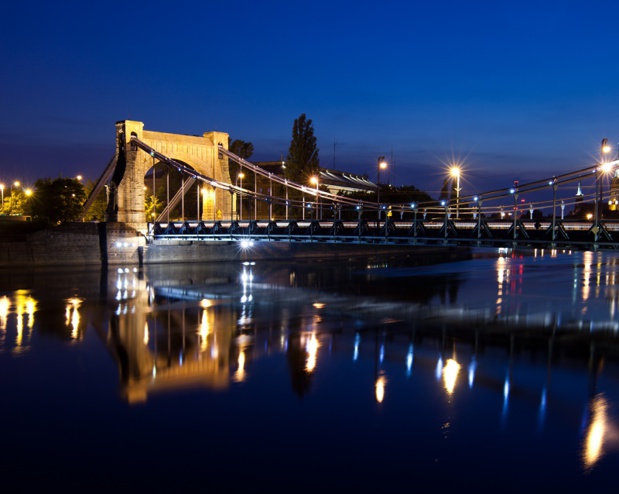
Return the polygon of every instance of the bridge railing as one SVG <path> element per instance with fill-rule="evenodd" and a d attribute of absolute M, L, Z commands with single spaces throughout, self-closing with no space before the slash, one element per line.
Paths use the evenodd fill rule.
<path fill-rule="evenodd" d="M 318 220 L 300 221 L 193 221 L 149 224 L 149 238 L 151 242 L 166 241 L 241 241 L 245 240 L 266 241 L 358 243 L 419 244 L 447 244 L 473 246 L 566 247 L 577 249 L 619 248 L 619 220 L 600 223 L 602 230 L 596 236 L 593 223 L 578 221 L 558 221 L 554 223 L 547 220 L 518 220 L 515 230 L 513 221 L 491 220 L 480 222 L 466 220 L 441 222 L 436 220 L 398 221 L 389 220 L 384 222 L 370 221 L 349 222 L 338 220 L 322 221 Z"/>

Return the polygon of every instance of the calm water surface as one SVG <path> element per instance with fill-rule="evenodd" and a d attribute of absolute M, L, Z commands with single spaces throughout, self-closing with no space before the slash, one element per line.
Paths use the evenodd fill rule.
<path fill-rule="evenodd" d="M 487 252 L 471 260 L 416 267 L 394 259 L 357 263 L 231 263 L 76 271 L 0 272 L 0 363 L 2 478 L 8 492 L 35 492 L 53 487 L 64 491 L 209 492 L 349 492 L 442 492 L 473 489 L 477 492 L 583 492 L 614 487 L 619 469 L 619 313 L 619 254 L 604 252 Z"/>

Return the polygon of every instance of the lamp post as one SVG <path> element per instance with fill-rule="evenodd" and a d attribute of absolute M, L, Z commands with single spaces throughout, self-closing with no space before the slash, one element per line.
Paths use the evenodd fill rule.
<path fill-rule="evenodd" d="M 482 197 L 480 196 L 475 196 L 474 200 L 477 202 L 477 232 L 478 246 L 480 245 L 481 233 L 481 224 L 482 210 L 481 212 L 482 204 Z"/>
<path fill-rule="evenodd" d="M 381 170 L 387 169 L 388 165 L 386 161 L 384 156 L 379 156 L 377 164 L 377 204 L 378 218 L 380 221 L 380 188 L 381 190 L 380 181 L 380 174 Z"/>
<path fill-rule="evenodd" d="M 198 183 L 197 190 L 196 200 L 197 208 L 197 216 L 196 218 L 198 223 L 199 223 L 201 219 L 200 212 L 200 195 L 201 189 L 199 184 Z"/>
<path fill-rule="evenodd" d="M 513 230 L 513 240 L 515 241 L 517 237 L 517 200 L 518 196 L 517 189 L 513 188 L 509 190 L 513 197 L 514 206 L 513 207 L 513 224 L 512 226 Z"/>
<path fill-rule="evenodd" d="M 594 242 L 598 242 L 600 226 L 599 226 L 600 208 L 602 204 L 603 192 L 602 177 L 602 173 L 605 172 L 606 155 L 611 151 L 611 149 L 608 143 L 608 139 L 604 138 L 601 142 L 600 151 L 600 164 L 596 170 L 596 185 L 594 207 L 594 225 L 593 229 L 594 237 Z"/>
<path fill-rule="evenodd" d="M 459 197 L 461 188 L 460 187 L 460 182 L 461 170 L 459 166 L 452 166 L 450 170 L 450 175 L 456 179 L 456 185 L 455 189 L 456 193 L 456 218 L 459 219 Z"/>
<path fill-rule="evenodd" d="M 237 175 L 237 178 L 240 184 L 239 208 L 239 219 L 242 220 L 242 209 L 243 197 L 242 182 L 243 177 L 244 179 L 244 174 L 245 173 L 241 172 Z"/>
<path fill-rule="evenodd" d="M 4 211 L 4 191 L 5 185 L 2 183 L 0 183 L 1 202 L 1 210 Z"/>
<path fill-rule="evenodd" d="M 319 199 L 318 191 L 319 181 L 317 177 L 313 175 L 310 179 L 310 183 L 314 185 L 315 185 L 316 193 L 316 211 L 315 216 L 316 214 L 316 219 L 318 219 Z"/>
<path fill-rule="evenodd" d="M 611 151 L 611 147 L 608 143 L 608 139 L 604 138 L 601 142 L 600 153 L 601 158 L 600 160 L 601 172 L 606 174 L 610 171 L 607 162 L 607 156 Z M 600 207 L 603 207 L 603 180 L 601 176 L 601 179 L 599 185 L 599 203 Z M 603 217 L 603 209 L 601 213 Z"/>
<path fill-rule="evenodd" d="M 553 180 L 549 182 L 553 190 L 553 201 L 552 224 L 552 241 L 554 247 L 554 242 L 556 238 L 556 193 L 558 185 L 555 177 L 553 177 Z"/>
<path fill-rule="evenodd" d="M 19 181 L 16 181 L 12 183 L 10 187 L 10 199 L 9 210 L 9 214 L 12 214 L 13 208 L 13 190 L 14 186 L 16 188 L 21 186 L 19 185 L 21 185 Z"/>
<path fill-rule="evenodd" d="M 444 200 L 440 202 L 442 203 L 441 204 L 444 208 L 444 233 L 445 243 L 448 235 L 449 208 L 449 206 L 448 201 Z"/>

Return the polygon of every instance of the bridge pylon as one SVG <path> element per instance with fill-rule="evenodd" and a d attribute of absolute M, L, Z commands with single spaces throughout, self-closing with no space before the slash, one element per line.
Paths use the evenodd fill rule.
<path fill-rule="evenodd" d="M 148 171 L 156 165 L 156 156 L 164 155 L 166 159 L 160 162 L 173 169 L 175 164 L 196 171 L 198 175 L 205 175 L 223 183 L 231 183 L 229 172 L 228 158 L 219 150 L 228 148 L 229 134 L 222 132 L 206 132 L 201 136 L 192 136 L 149 131 L 144 129 L 144 122 L 124 120 L 116 123 L 116 148 L 115 155 L 97 184 L 97 194 L 105 184 L 108 194 L 108 201 L 105 214 L 106 222 L 122 223 L 144 234 L 148 234 L 145 206 L 145 177 Z M 199 199 L 193 200 L 201 202 L 197 210 L 201 212 L 198 220 L 216 220 L 235 217 L 234 199 L 230 193 L 223 189 L 200 184 L 202 193 Z M 174 190 L 175 201 L 163 201 L 171 208 L 190 192 L 195 180 L 191 179 L 184 185 L 181 196 Z M 169 208 L 164 215 L 172 221 L 186 221 L 186 216 L 183 211 L 180 216 L 169 217 Z"/>

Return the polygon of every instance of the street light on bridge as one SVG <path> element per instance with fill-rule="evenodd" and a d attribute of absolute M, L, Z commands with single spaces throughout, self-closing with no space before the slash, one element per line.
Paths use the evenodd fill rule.
<path fill-rule="evenodd" d="M 243 177 L 244 179 L 244 174 L 245 173 L 241 172 L 237 175 L 237 179 L 240 183 L 240 187 L 239 208 L 239 215 L 240 213 L 239 219 L 242 220 L 242 205 L 243 199 L 242 182 Z"/>
<path fill-rule="evenodd" d="M 457 165 L 455 165 L 450 168 L 450 175 L 456 179 L 456 185 L 455 189 L 456 193 L 456 218 L 459 219 L 459 204 L 460 190 L 461 190 L 460 186 L 461 168 Z"/>
<path fill-rule="evenodd" d="M 603 216 L 603 211 L 599 211 L 599 208 L 603 207 L 603 175 L 608 175 L 612 168 L 612 164 L 607 161 L 607 155 L 611 152 L 611 148 L 606 137 L 601 141 L 600 152 L 600 163 L 599 170 L 597 174 L 598 196 L 596 199 L 596 220 L 599 218 L 600 212 Z M 596 227 L 598 226 L 596 221 Z"/>
<path fill-rule="evenodd" d="M 310 179 L 310 183 L 314 185 L 315 185 L 316 191 L 316 219 L 318 219 L 319 199 L 319 194 L 318 189 L 319 185 L 319 181 L 318 177 L 314 176 L 313 175 Z"/>
<path fill-rule="evenodd" d="M 388 166 L 384 156 L 379 156 L 377 163 L 377 204 L 378 218 L 380 221 L 380 192 L 381 188 L 380 181 L 380 174 L 381 170 L 386 170 Z"/>

